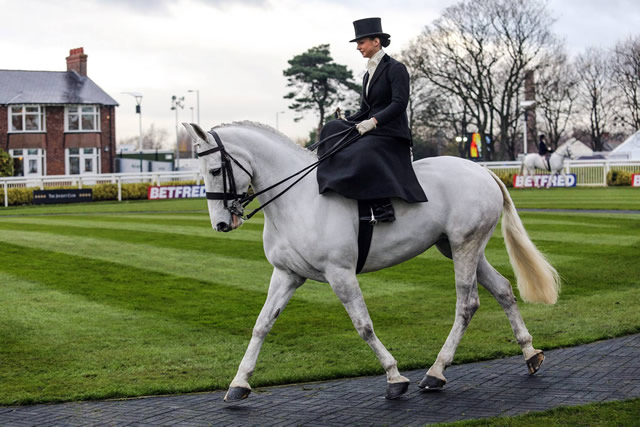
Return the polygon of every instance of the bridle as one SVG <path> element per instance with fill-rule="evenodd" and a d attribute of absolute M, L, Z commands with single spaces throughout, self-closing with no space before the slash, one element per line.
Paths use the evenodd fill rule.
<path fill-rule="evenodd" d="M 258 212 L 285 193 L 317 167 L 320 163 L 359 138 L 361 135 L 357 133 L 352 139 L 345 140 L 355 128 L 354 125 L 313 144 L 310 149 L 314 148 L 331 138 L 344 134 L 331 150 L 319 158 L 317 162 L 312 163 L 299 171 L 260 191 L 252 194 L 246 192 L 238 194 L 232 165 L 232 161 L 253 180 L 252 174 L 226 150 L 219 135 L 213 129 L 208 132 L 213 138 L 217 146 L 208 150 L 196 153 L 198 158 L 219 152 L 221 157 L 221 167 L 223 186 L 223 192 L 206 192 L 206 199 L 211 200 L 222 200 L 225 210 L 243 219 L 249 219 Z M 285 189 L 251 212 L 245 218 L 243 209 L 252 201 L 260 195 L 301 174 L 303 174 Z"/>
<path fill-rule="evenodd" d="M 244 204 L 246 200 L 254 200 L 247 192 L 238 195 L 235 179 L 231 162 L 235 163 L 253 180 L 252 174 L 237 160 L 226 150 L 218 134 L 213 130 L 209 131 L 218 146 L 202 152 L 197 152 L 197 157 L 201 157 L 220 152 L 221 160 L 221 168 L 223 184 L 223 192 L 206 192 L 206 198 L 209 200 L 222 200 L 224 208 L 231 213 L 242 218 L 244 213 Z"/>

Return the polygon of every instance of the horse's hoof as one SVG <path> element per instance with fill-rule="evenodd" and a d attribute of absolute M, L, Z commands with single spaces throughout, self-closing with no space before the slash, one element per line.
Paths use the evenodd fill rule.
<path fill-rule="evenodd" d="M 234 402 L 242 400 L 247 398 L 251 392 L 251 389 L 243 387 L 231 387 L 227 392 L 224 398 L 224 402 Z"/>
<path fill-rule="evenodd" d="M 419 388 L 425 390 L 441 390 L 444 386 L 446 384 L 446 380 L 443 380 L 433 376 L 425 375 L 425 377 L 421 380 L 419 384 Z"/>
<path fill-rule="evenodd" d="M 386 399 L 391 400 L 395 399 L 407 392 L 410 382 L 406 381 L 407 382 L 389 383 L 388 382 L 385 397 Z"/>
<path fill-rule="evenodd" d="M 526 361 L 527 366 L 529 371 L 529 374 L 532 375 L 536 373 L 538 371 L 544 360 L 544 353 L 541 351 L 533 356 L 527 360 Z"/>

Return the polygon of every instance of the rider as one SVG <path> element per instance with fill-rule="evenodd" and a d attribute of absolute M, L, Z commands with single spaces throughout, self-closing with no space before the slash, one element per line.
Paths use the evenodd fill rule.
<path fill-rule="evenodd" d="M 539 137 L 539 155 L 544 156 L 551 152 L 548 148 L 548 147 L 545 140 L 545 136 L 546 135 L 542 134 Z"/>
<path fill-rule="evenodd" d="M 399 198 L 411 203 L 426 202 L 427 198 L 414 173 L 411 156 L 411 136 L 406 112 L 409 96 L 409 76 L 405 66 L 385 53 L 382 48 L 390 45 L 390 35 L 383 32 L 380 18 L 367 18 L 354 21 L 355 37 L 351 42 L 357 42 L 357 49 L 368 61 L 362 87 L 360 110 L 344 120 L 334 120 L 327 123 L 320 132 L 320 140 L 330 138 L 319 147 L 318 152 L 320 156 L 330 150 L 342 137 L 333 135 L 355 125 L 358 132 L 363 136 L 335 154 L 319 165 L 317 176 L 320 193 L 332 190 L 348 198 L 360 200 L 360 221 L 389 222 L 396 220 L 390 198 Z"/>

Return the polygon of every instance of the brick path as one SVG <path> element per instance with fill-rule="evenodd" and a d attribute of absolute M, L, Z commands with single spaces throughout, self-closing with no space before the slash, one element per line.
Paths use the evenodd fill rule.
<path fill-rule="evenodd" d="M 415 425 L 503 415 L 512 415 L 564 406 L 571 406 L 594 402 L 640 398 L 640 334 L 580 346 L 545 352 L 546 359 L 538 374 L 529 377 L 522 356 L 450 367 L 446 372 L 449 382 L 444 390 L 439 392 L 420 392 L 416 385 L 424 374 L 423 370 L 403 373 L 413 381 L 409 392 L 397 401 L 384 400 L 385 376 L 379 376 L 256 389 L 248 399 L 236 404 L 223 404 L 224 392 L 219 392 L 135 399 L 10 407 L 0 407 L 0 426 L 66 425 L 182 425 L 186 426 L 217 425 L 320 425 L 325 426 L 353 424 L 362 425 Z"/>

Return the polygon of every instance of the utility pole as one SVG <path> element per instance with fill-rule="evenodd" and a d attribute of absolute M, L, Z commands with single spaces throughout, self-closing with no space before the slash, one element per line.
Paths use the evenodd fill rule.
<path fill-rule="evenodd" d="M 179 170 L 180 154 L 179 139 L 178 116 L 178 108 L 184 109 L 184 96 L 179 98 L 175 94 L 172 98 L 172 103 L 171 110 L 175 110 L 175 118 L 176 140 L 176 170 Z"/>

